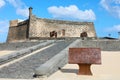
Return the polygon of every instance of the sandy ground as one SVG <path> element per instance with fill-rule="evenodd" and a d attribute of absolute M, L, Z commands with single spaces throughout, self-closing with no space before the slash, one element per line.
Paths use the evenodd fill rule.
<path fill-rule="evenodd" d="M 63 67 L 63 68 L 52 75 L 48 78 L 44 79 L 47 80 L 120 80 L 120 61 L 119 63 L 120 59 L 120 51 L 115 52 L 111 51 L 107 52 L 109 51 L 103 51 L 101 52 L 102 60 L 102 64 L 100 65 L 93 65 L 91 66 L 91 70 L 93 74 L 92 76 L 81 75 L 77 75 L 78 69 L 78 65 L 76 64 L 68 64 Z"/>
<path fill-rule="evenodd" d="M 15 51 L 4 50 L 2 51 L 0 51 L 0 56 L 3 56 L 11 53 Z"/>

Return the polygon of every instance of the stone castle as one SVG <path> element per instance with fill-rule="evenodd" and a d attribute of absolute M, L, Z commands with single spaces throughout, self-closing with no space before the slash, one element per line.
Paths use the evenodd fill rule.
<path fill-rule="evenodd" d="M 47 39 L 45 38 L 49 39 L 53 37 L 54 38 L 58 38 L 75 37 L 81 37 L 82 32 L 83 33 L 85 33 L 88 35 L 85 35 L 87 37 L 96 37 L 96 34 L 93 22 L 83 22 L 67 21 L 59 20 L 45 19 L 39 18 L 32 14 L 32 9 L 30 6 L 29 11 L 29 17 L 28 19 L 23 21 L 15 20 L 11 20 L 10 23 L 8 36 L 7 41 L 8 42 L 23 40 L 36 39 Z M 83 36 L 84 37 L 84 34 Z"/>

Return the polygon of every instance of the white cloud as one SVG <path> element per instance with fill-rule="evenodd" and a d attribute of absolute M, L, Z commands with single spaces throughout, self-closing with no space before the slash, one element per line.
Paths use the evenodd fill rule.
<path fill-rule="evenodd" d="M 28 17 L 29 14 L 27 13 L 29 13 L 28 8 L 23 8 L 25 9 L 18 8 L 16 11 L 17 14 L 23 16 Z"/>
<path fill-rule="evenodd" d="M 113 27 L 109 28 L 106 29 L 107 32 L 120 32 L 120 24 L 118 25 L 114 25 Z"/>
<path fill-rule="evenodd" d="M 25 4 L 26 3 L 24 3 L 20 0 L 7 0 L 8 2 L 16 8 L 16 13 L 19 15 L 26 17 L 28 17 L 29 13 L 28 8 Z"/>
<path fill-rule="evenodd" d="M 0 20 L 0 33 L 7 33 L 8 32 L 9 24 L 8 26 L 9 22 L 10 21 L 4 20 Z"/>
<path fill-rule="evenodd" d="M 0 0 L 0 8 L 4 6 L 5 5 L 5 1 L 4 0 Z"/>
<path fill-rule="evenodd" d="M 120 4 L 120 0 L 112 0 L 116 3 L 114 4 Z"/>
<path fill-rule="evenodd" d="M 106 10 L 113 15 L 119 18 L 120 18 L 120 0 L 101 0 L 100 4 L 101 4 L 104 9 L 105 7 L 105 11 Z"/>
<path fill-rule="evenodd" d="M 49 13 L 51 13 L 52 14 L 54 18 L 60 18 L 65 19 L 66 18 L 80 20 L 95 20 L 96 18 L 94 13 L 91 9 L 83 11 L 79 9 L 76 5 L 71 5 L 67 7 L 59 6 L 60 7 L 55 6 L 52 6 L 48 8 Z"/>

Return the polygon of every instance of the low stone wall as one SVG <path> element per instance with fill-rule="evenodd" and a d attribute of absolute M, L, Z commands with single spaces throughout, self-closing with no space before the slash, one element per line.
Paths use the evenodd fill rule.
<path fill-rule="evenodd" d="M 49 40 L 51 41 L 44 42 L 34 46 L 24 49 L 11 53 L 7 55 L 1 56 L 0 59 L 0 64 L 3 64 L 10 61 L 23 56 L 32 52 L 39 49 L 51 44 L 54 43 L 54 40 Z"/>
<path fill-rule="evenodd" d="M 78 44 L 79 40 L 77 40 L 72 43 L 67 47 L 55 56 L 49 60 L 45 63 L 41 65 L 37 68 L 35 69 L 35 73 L 34 77 L 41 77 L 48 76 L 56 71 L 60 68 L 64 66 L 66 63 L 67 65 L 68 59 L 68 52 L 70 47 L 74 47 Z"/>
<path fill-rule="evenodd" d="M 101 48 L 102 51 L 120 51 L 120 40 L 79 40 L 79 44 L 76 45 L 76 47 L 90 47 Z"/>

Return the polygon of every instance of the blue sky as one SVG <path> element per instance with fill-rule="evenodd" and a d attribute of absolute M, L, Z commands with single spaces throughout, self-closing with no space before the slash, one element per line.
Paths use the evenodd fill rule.
<path fill-rule="evenodd" d="M 7 37 L 9 26 L 9 21 L 12 20 L 17 19 L 24 20 L 28 18 L 28 9 L 30 6 L 33 7 L 33 14 L 34 14 L 39 17 L 44 18 L 56 19 L 65 20 L 80 21 L 84 22 L 82 21 L 94 22 L 94 24 L 96 31 L 98 37 L 101 37 L 108 36 L 108 34 L 111 34 L 111 38 L 112 37 L 118 38 L 118 33 L 120 30 L 120 0 L 0 0 L 0 42 L 5 42 Z"/>

